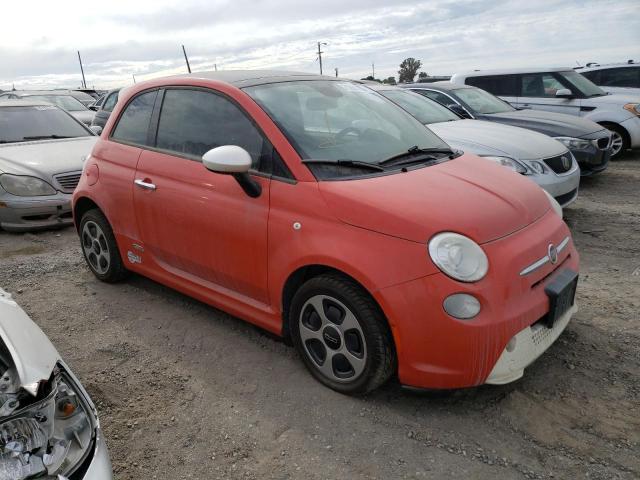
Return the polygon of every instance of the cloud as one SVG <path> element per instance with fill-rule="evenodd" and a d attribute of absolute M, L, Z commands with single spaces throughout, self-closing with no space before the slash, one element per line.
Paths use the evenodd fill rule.
<path fill-rule="evenodd" d="M 103 88 L 131 83 L 133 74 L 139 79 L 185 71 L 180 44 L 185 44 L 193 70 L 220 68 L 278 68 L 317 72 L 316 41 L 321 40 L 330 44 L 323 47 L 325 74 L 337 67 L 342 75 L 360 78 L 370 73 L 372 61 L 376 66 L 376 77 L 396 76 L 399 63 L 408 56 L 422 59 L 424 70 L 432 74 L 445 74 L 468 69 L 536 65 L 572 65 L 576 61 L 621 61 L 640 56 L 640 33 L 631 19 L 638 16 L 637 0 L 540 0 L 526 3 L 514 0 L 482 1 L 327 0 L 320 2 L 293 0 L 182 0 L 140 0 L 134 3 L 115 0 L 100 14 L 91 11 L 78 1 L 60 0 L 53 6 L 43 5 L 35 10 L 29 26 L 9 24 L 0 31 L 0 87 L 75 86 L 81 84 L 76 51 L 81 49 L 88 83 Z"/>

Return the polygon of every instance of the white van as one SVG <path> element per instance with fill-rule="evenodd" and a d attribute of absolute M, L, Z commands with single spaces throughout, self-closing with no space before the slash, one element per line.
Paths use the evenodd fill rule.
<path fill-rule="evenodd" d="M 612 159 L 621 156 L 627 149 L 640 147 L 640 96 L 607 93 L 579 73 L 570 68 L 553 68 L 549 69 L 519 69 L 476 71 L 452 75 L 451 83 L 470 85 L 489 91 L 518 108 L 529 108 L 568 114 L 587 118 L 604 126 L 613 132 Z"/>

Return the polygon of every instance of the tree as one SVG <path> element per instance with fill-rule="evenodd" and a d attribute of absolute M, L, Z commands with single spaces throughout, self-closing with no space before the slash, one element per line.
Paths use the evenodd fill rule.
<path fill-rule="evenodd" d="M 413 82 L 418 71 L 422 65 L 421 61 L 416 59 L 411 56 L 403 61 L 400 65 L 400 70 L 398 71 L 400 83 L 409 83 Z"/>
<path fill-rule="evenodd" d="M 423 79 L 428 78 L 428 74 L 426 72 L 422 71 L 418 74 L 418 78 L 421 79 Z"/>
<path fill-rule="evenodd" d="M 382 83 L 392 85 L 396 85 L 396 82 L 395 77 L 391 76 L 383 80 Z"/>
<path fill-rule="evenodd" d="M 373 76 L 370 75 L 366 77 L 361 79 L 361 80 L 372 81 L 377 81 L 375 82 L 381 83 L 381 81 L 380 80 L 373 77 Z"/>

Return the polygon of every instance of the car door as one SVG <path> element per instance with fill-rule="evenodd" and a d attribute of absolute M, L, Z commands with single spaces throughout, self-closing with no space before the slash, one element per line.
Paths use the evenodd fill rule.
<path fill-rule="evenodd" d="M 98 160 L 99 168 L 99 178 L 108 194 L 101 197 L 100 205 L 110 221 L 118 239 L 125 237 L 123 253 L 127 251 L 137 239 L 133 199 L 133 185 L 137 163 L 143 148 L 148 145 L 148 134 L 153 110 L 158 92 L 157 90 L 150 90 L 139 94 L 128 103 L 120 115 L 117 123 L 110 133 L 108 141 L 98 141 L 91 154 Z"/>
<path fill-rule="evenodd" d="M 109 94 L 105 99 L 102 106 L 96 113 L 93 121 L 93 125 L 104 127 L 107 121 L 117 102 L 119 91 L 114 91 Z"/>
<path fill-rule="evenodd" d="M 215 291 L 239 294 L 259 302 L 268 303 L 267 276 L 267 243 L 270 179 L 258 173 L 266 156 L 274 149 L 245 113 L 232 100 L 214 91 L 194 88 L 172 88 L 163 91 L 154 149 L 143 151 L 138 162 L 134 199 L 138 228 L 143 244 L 142 261 L 150 261 L 165 272 Z M 210 172 L 202 165 L 202 155 L 209 150 L 222 145 L 237 145 L 246 149 L 253 159 L 254 179 L 261 184 L 262 192 L 258 198 L 251 198 L 243 190 L 233 176 Z"/>
<path fill-rule="evenodd" d="M 573 98 L 562 98 L 556 96 L 556 92 L 563 89 L 570 89 L 570 86 L 565 85 L 558 76 L 551 72 L 547 73 L 534 73 L 522 74 L 520 77 L 520 91 L 515 106 L 521 108 L 528 108 L 580 116 L 580 99 L 575 97 Z"/>

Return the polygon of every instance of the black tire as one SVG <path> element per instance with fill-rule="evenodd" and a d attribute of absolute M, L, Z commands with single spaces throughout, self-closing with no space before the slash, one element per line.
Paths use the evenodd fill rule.
<path fill-rule="evenodd" d="M 290 309 L 290 331 L 293 342 L 306 367 L 316 379 L 333 390 L 350 395 L 365 394 L 383 385 L 396 371 L 396 356 L 392 336 L 387 322 L 379 307 L 367 292 L 359 285 L 346 277 L 336 274 L 323 274 L 307 281 L 297 291 L 293 298 Z M 315 342 L 325 349 L 326 354 L 325 361 L 329 358 L 343 364 L 340 360 L 351 362 L 356 359 L 351 352 L 362 354 L 359 367 L 352 367 L 354 374 L 352 378 L 348 377 L 337 379 L 338 371 L 343 366 L 333 363 L 330 367 L 332 378 L 323 373 L 318 361 L 318 355 L 312 355 L 310 342 Z M 322 338 L 302 340 L 301 329 L 305 330 L 303 315 L 317 310 L 309 302 L 320 298 L 323 309 L 332 309 L 323 311 L 324 319 L 328 321 L 317 328 L 317 333 Z M 325 334 L 328 328 L 342 339 L 341 350 L 329 349 Z M 338 323 L 329 321 L 330 314 L 338 311 L 344 306 L 348 310 L 350 321 L 345 322 L 346 312 L 342 312 L 343 320 Z M 360 329 L 348 329 L 342 332 L 342 326 L 348 323 L 353 324 L 354 317 Z M 361 369 L 357 375 L 355 369 Z M 363 341 L 363 345 L 358 344 Z"/>
<path fill-rule="evenodd" d="M 613 141 L 615 142 L 617 140 L 621 146 L 619 148 L 615 153 L 612 150 L 611 160 L 618 160 L 622 158 L 630 147 L 630 138 L 627 131 L 619 125 L 611 123 L 603 123 L 602 125 L 613 133 L 614 137 Z"/>
<path fill-rule="evenodd" d="M 125 267 L 116 242 L 111 226 L 102 212 L 97 209 L 93 209 L 86 212 L 82 217 L 80 221 L 79 232 L 82 251 L 88 266 L 92 272 L 99 280 L 109 283 L 115 283 L 124 279 L 128 276 L 129 272 Z M 105 255 L 109 257 L 107 262 L 99 262 L 98 259 L 105 259 Z M 96 255 L 96 249 L 100 252 L 100 256 Z M 95 232 L 95 237 L 92 237 L 92 232 Z"/>

